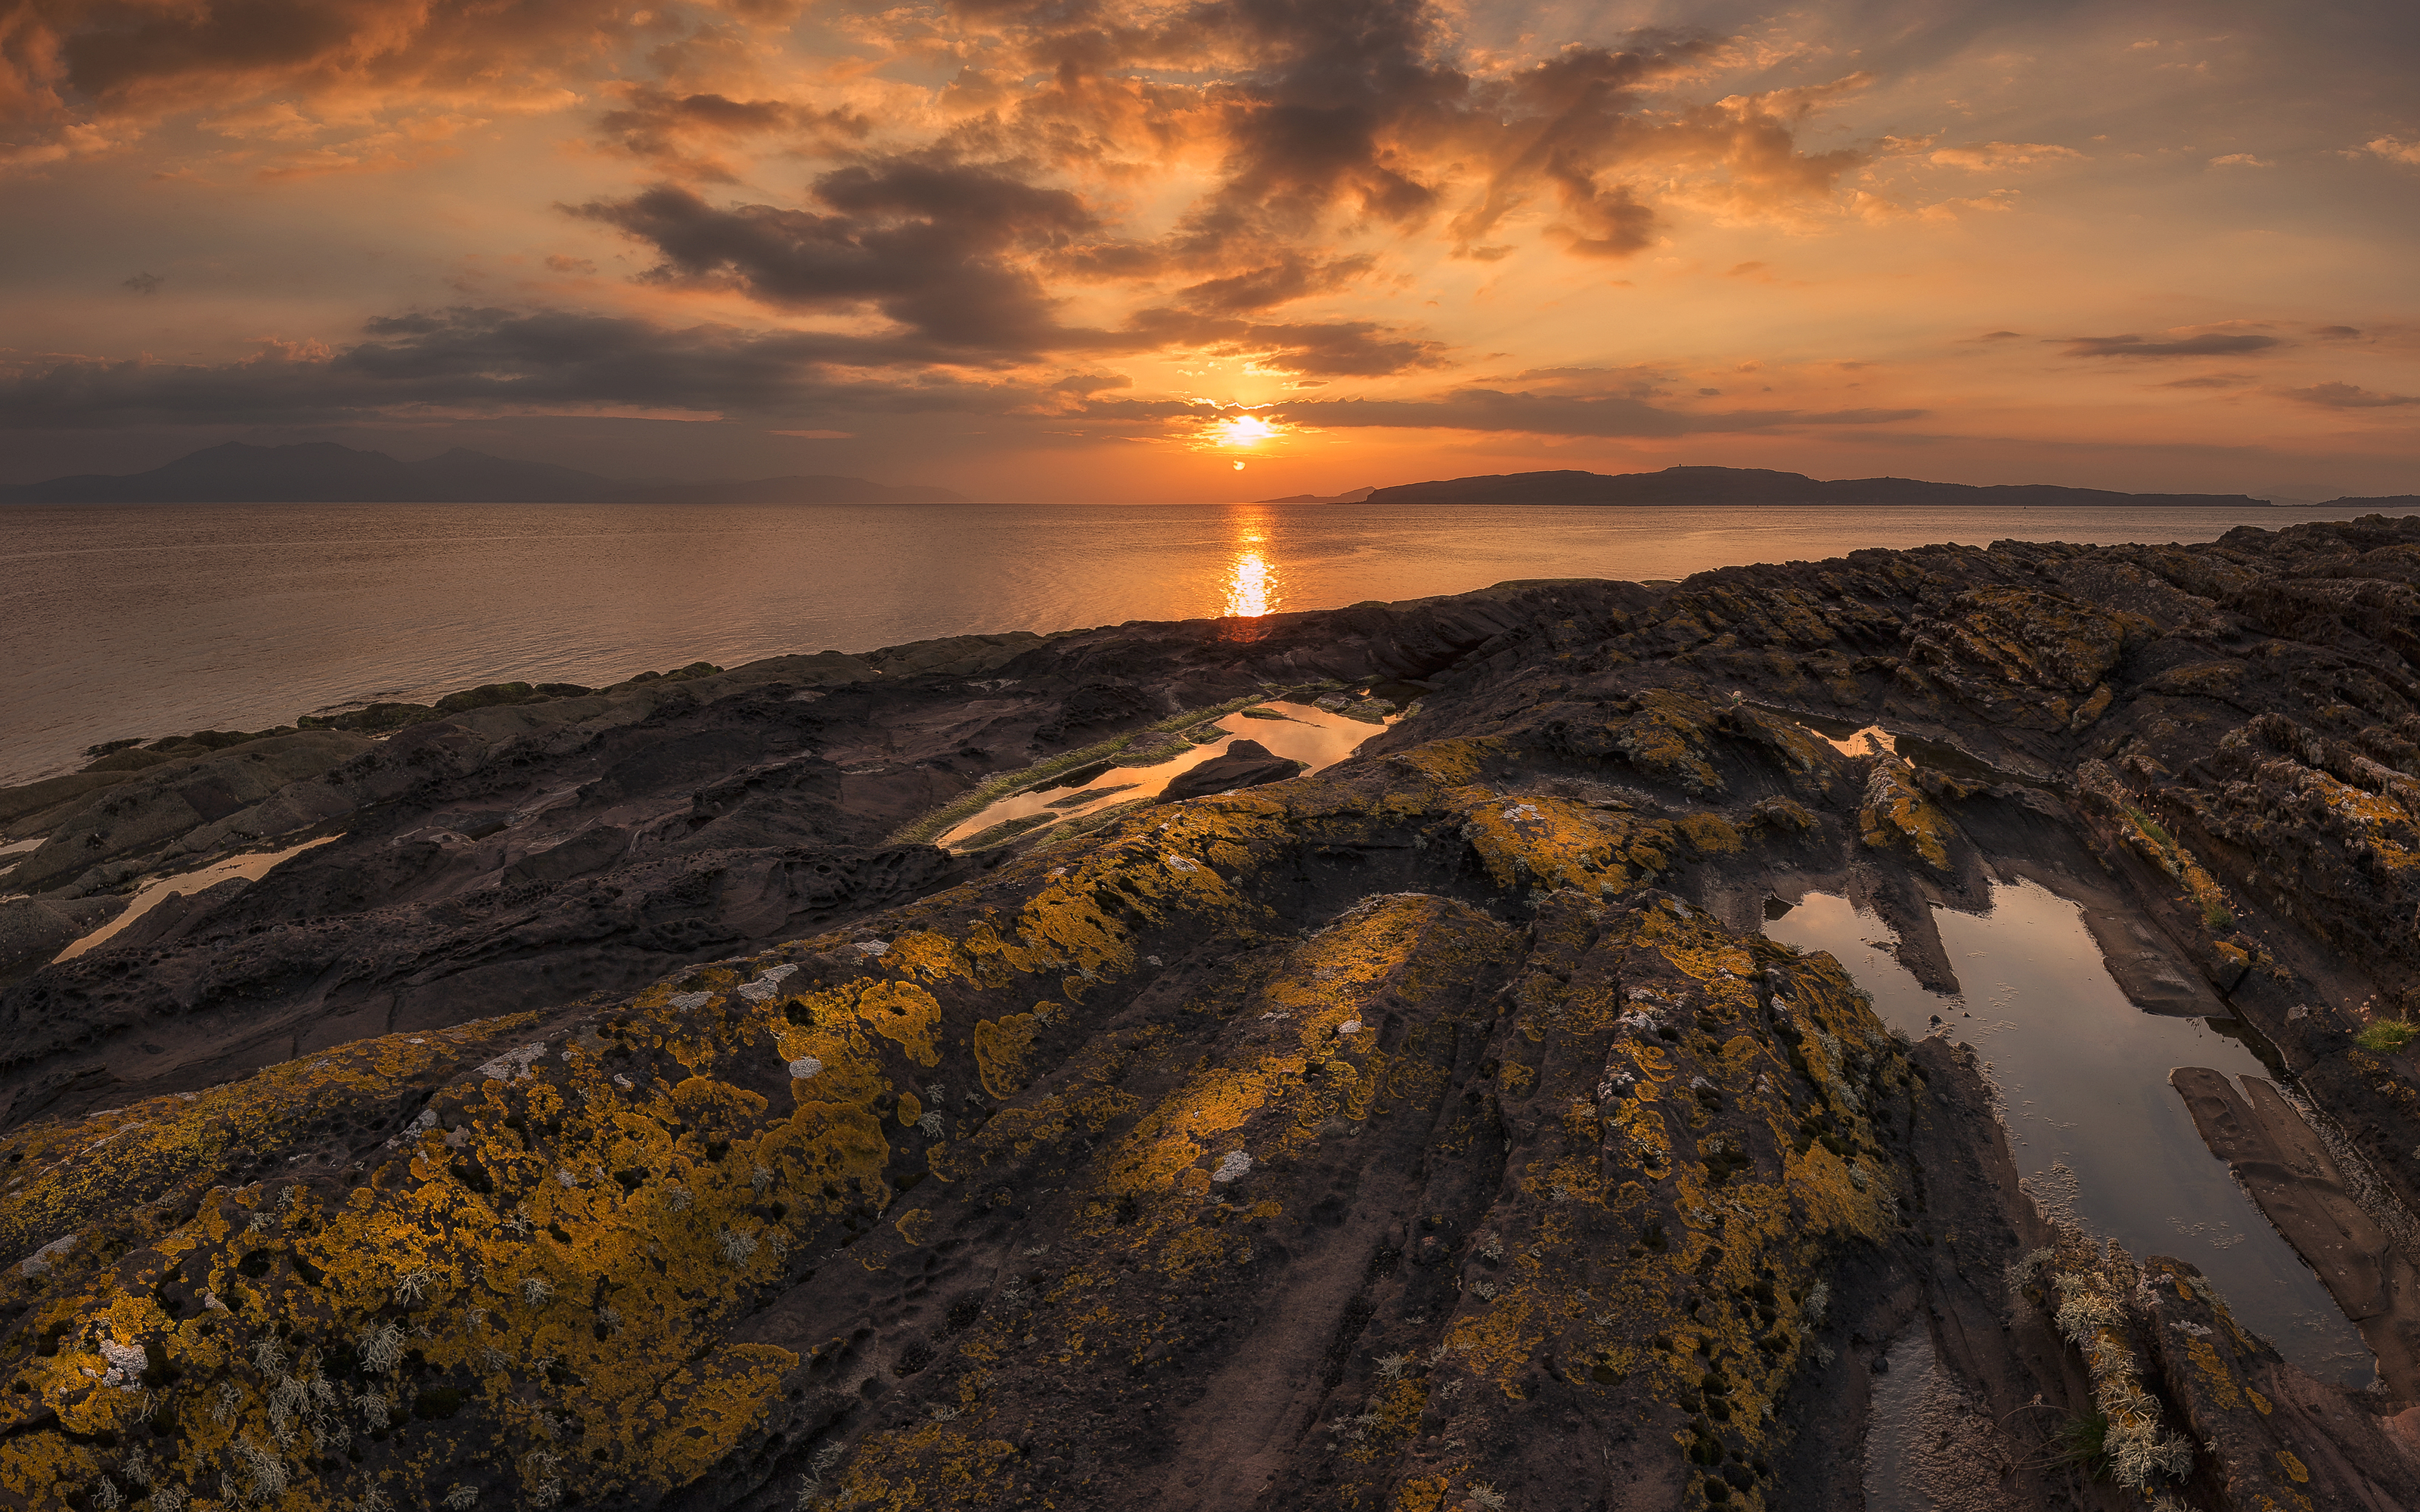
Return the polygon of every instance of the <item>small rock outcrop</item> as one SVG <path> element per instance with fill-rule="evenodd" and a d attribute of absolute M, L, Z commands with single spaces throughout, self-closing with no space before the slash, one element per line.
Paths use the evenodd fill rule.
<path fill-rule="evenodd" d="M 1242 790 L 1292 778 L 1302 770 L 1302 763 L 1274 755 L 1257 741 L 1242 738 L 1230 743 L 1223 754 L 1191 768 L 1171 779 L 1162 794 L 1163 801 L 1173 802 L 1194 797 Z"/>

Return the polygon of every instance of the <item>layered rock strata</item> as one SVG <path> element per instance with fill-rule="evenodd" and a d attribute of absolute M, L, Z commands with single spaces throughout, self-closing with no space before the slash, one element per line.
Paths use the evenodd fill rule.
<path fill-rule="evenodd" d="M 1705 574 L 1680 585 L 1516 584 L 1458 599 L 808 658 L 427 720 L 256 794 L 216 816 L 147 770 L 47 830 L 25 903 L 62 918 L 241 846 L 337 836 L 246 885 L 160 907 L 75 960 L 26 965 L 0 999 L 1 1498 L 24 1506 L 300 1506 L 1823 1507 L 1855 1504 L 1870 1473 L 1857 1450 L 1876 1365 L 1920 1329 L 1967 1413 L 1976 1483 L 2004 1506 L 2408 1506 L 2416 1481 L 2406 1370 L 2366 1394 L 2322 1385 L 2278 1358 L 2182 1260 L 2129 1257 L 2044 1221 L 2019 1190 L 1983 1067 L 1959 1046 L 1891 1036 L 1839 965 L 1757 933 L 1767 900 L 1844 889 L 1891 919 L 1920 978 L 1956 987 L 1931 909 L 1986 907 L 1993 878 L 2031 875 L 2085 903 L 2116 973 L 2150 1009 L 2229 1014 L 2310 1104 L 2336 1168 L 2296 1161 L 2233 1089 L 2182 1077 L 2222 1152 L 2272 1166 L 2278 1202 L 2355 1185 L 2389 1270 L 2420 1180 L 2420 1081 L 2372 1022 L 2412 1005 L 2420 521 L 2359 520 L 2180 548 L 1951 548 Z M 1037 831 L 971 857 L 924 843 L 939 816 L 1155 745 L 1227 736 L 1210 721 L 1260 696 L 1369 695 L 1412 711 L 1333 768 Z M 82 833 L 108 858 L 62 869 Z M 2388 1285 L 2372 1336 L 2401 1326 Z"/>

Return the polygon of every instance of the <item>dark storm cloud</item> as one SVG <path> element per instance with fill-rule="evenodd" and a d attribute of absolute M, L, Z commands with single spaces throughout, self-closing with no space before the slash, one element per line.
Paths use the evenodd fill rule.
<path fill-rule="evenodd" d="M 752 205 L 718 208 L 685 188 L 662 184 L 627 201 L 591 203 L 571 211 L 653 245 L 662 259 L 646 277 L 663 284 L 736 287 L 774 307 L 845 312 L 875 308 L 935 351 L 954 350 L 971 358 L 1026 358 L 1087 339 L 1059 326 L 1054 312 L 1060 302 L 1015 255 L 1048 249 L 1094 229 L 1097 224 L 1078 194 L 1027 182 L 1011 164 L 961 164 L 893 158 L 842 168 L 817 177 L 812 192 L 822 211 Z"/>
<path fill-rule="evenodd" d="M 69 358 L 23 362 L 0 373 L 0 427 L 23 429 L 350 419 L 400 410 L 490 412 L 524 409 L 632 409 L 797 415 L 820 409 L 915 410 L 1006 408 L 1024 396 L 929 373 L 873 384 L 847 376 L 860 365 L 894 357 L 890 348 L 810 332 L 754 332 L 710 324 L 680 329 L 582 313 L 462 308 L 371 320 L 363 342 L 335 351 L 275 345 L 246 361 L 207 365 Z"/>
<path fill-rule="evenodd" d="M 2213 332 L 2171 339 L 2154 339 L 2136 334 L 2064 338 L 2064 355 L 2075 357 L 2106 357 L 2150 359 L 2250 354 L 2285 345 L 2279 338 L 2257 334 Z"/>

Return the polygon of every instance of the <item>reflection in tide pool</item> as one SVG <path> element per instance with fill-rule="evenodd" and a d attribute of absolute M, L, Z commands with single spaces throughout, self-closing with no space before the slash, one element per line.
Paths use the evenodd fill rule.
<path fill-rule="evenodd" d="M 2242 1322 L 2269 1338 L 2288 1359 L 2324 1381 L 2366 1386 L 2374 1373 L 2373 1357 L 2313 1273 L 2206 1146 L 2167 1077 L 2176 1066 L 2204 1066 L 2232 1076 L 2269 1074 L 2242 1044 L 2197 1020 L 2149 1014 L 2134 1007 L 2109 975 L 2077 906 L 2029 881 L 1993 887 L 1992 912 L 1981 918 L 1937 909 L 1932 916 L 1964 995 L 1948 996 L 1927 992 L 1891 952 L 1895 938 L 1886 923 L 1837 896 L 1815 893 L 1764 929 L 1769 937 L 1839 959 L 1890 1026 L 1918 1038 L 1935 1029 L 1976 1049 L 2001 1095 L 2016 1167 L 2045 1210 L 2065 1210 L 2090 1233 L 2115 1238 L 2137 1257 L 2163 1253 L 2190 1260 L 2211 1277 Z"/>

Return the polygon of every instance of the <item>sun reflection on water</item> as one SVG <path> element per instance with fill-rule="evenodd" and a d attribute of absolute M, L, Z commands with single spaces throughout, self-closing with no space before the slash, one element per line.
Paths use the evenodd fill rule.
<path fill-rule="evenodd" d="M 1266 534 L 1258 517 L 1249 517 L 1239 522 L 1235 545 L 1227 578 L 1223 613 L 1228 617 L 1253 618 L 1270 614 L 1280 602 L 1279 577 L 1263 549 Z"/>

